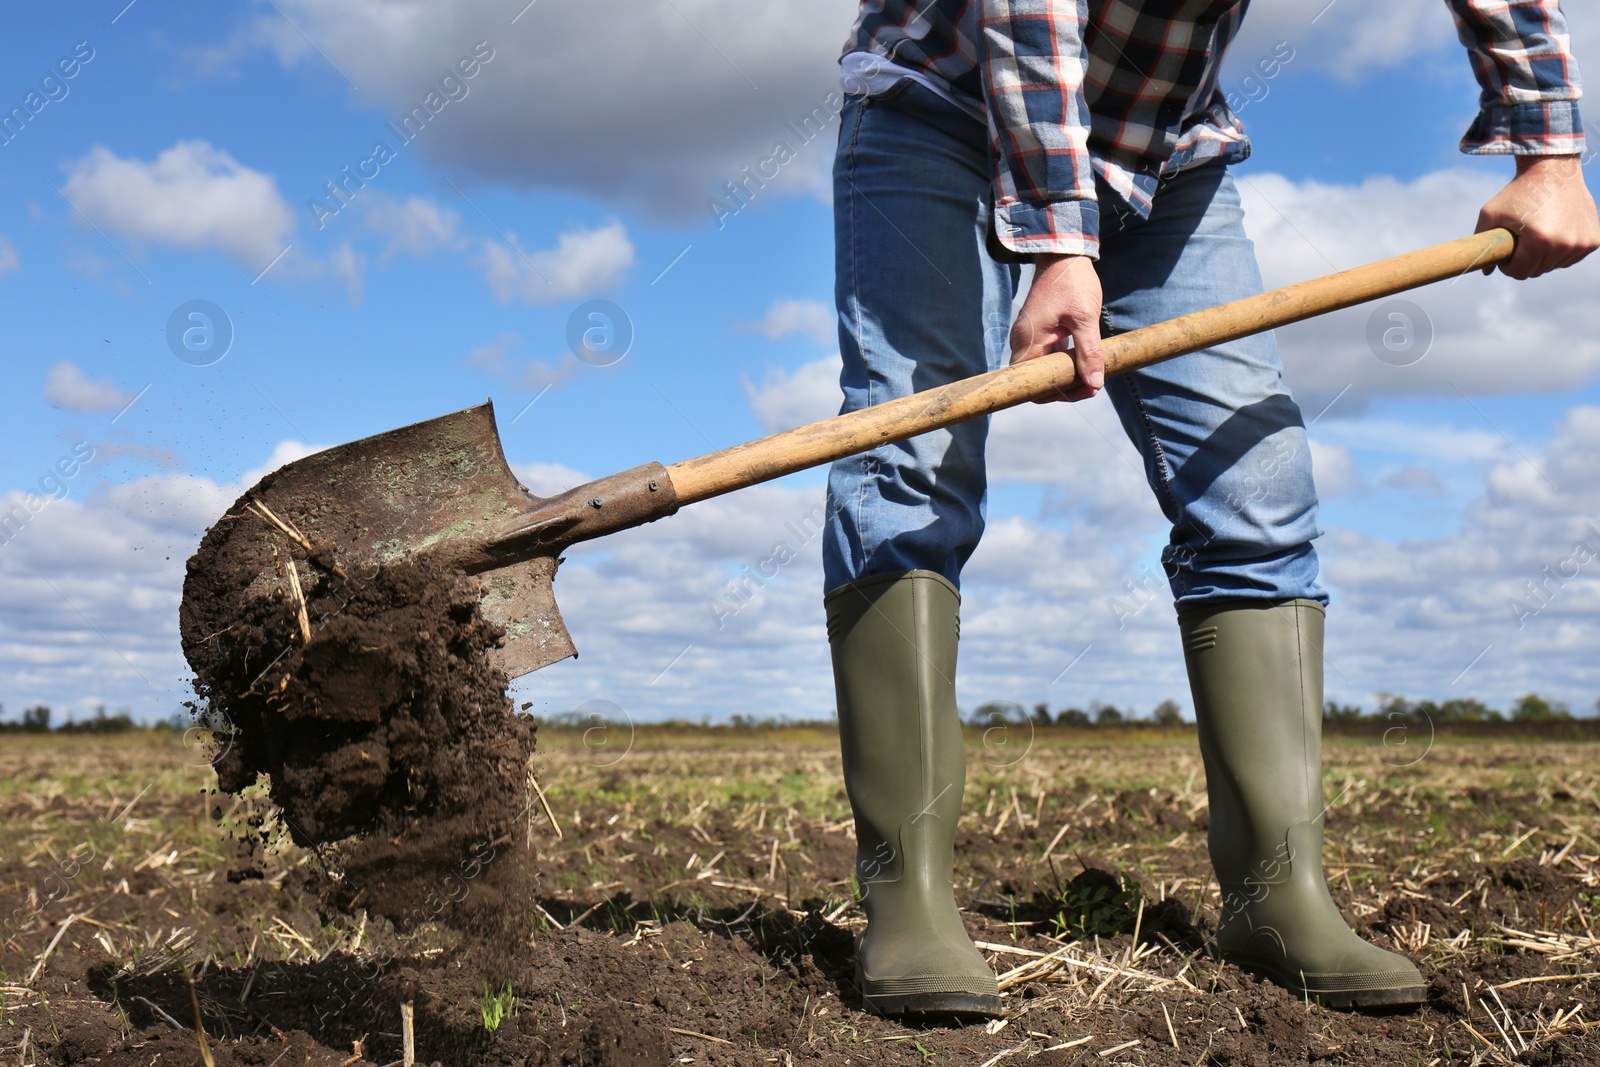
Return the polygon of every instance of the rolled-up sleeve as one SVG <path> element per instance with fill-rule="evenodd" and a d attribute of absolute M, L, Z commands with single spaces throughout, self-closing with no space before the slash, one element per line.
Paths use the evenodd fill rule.
<path fill-rule="evenodd" d="M 980 64 L 993 146 L 994 234 L 1009 251 L 1025 254 L 1078 254 L 1097 257 L 1099 220 L 1094 173 L 1088 147 L 1090 119 L 1083 91 L 1088 59 L 1083 37 L 1088 16 L 1086 0 L 982 0 L 980 11 Z"/>
<path fill-rule="evenodd" d="M 1556 0 L 1446 0 L 1481 88 L 1480 112 L 1460 142 L 1462 151 L 1473 154 L 1567 155 L 1584 153 L 1586 146 L 1578 105 L 1581 92 L 1578 68 L 1573 57 L 1565 18 Z"/>

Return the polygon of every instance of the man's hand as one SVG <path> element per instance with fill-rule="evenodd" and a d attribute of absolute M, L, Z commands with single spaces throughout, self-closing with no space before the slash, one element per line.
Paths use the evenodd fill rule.
<path fill-rule="evenodd" d="M 1476 232 L 1503 226 L 1517 237 L 1514 255 L 1499 264 L 1500 271 L 1514 279 L 1528 279 L 1576 263 L 1600 246 L 1600 216 L 1584 181 L 1578 156 L 1517 156 L 1517 176 L 1481 209 Z"/>
<path fill-rule="evenodd" d="M 1068 350 L 1069 340 L 1076 371 L 1076 385 L 1050 400 L 1076 401 L 1094 396 L 1104 383 L 1104 361 L 1099 330 L 1102 299 L 1101 286 L 1091 258 L 1073 255 L 1039 257 L 1030 289 L 1011 329 L 1012 365 L 1053 352 Z"/>

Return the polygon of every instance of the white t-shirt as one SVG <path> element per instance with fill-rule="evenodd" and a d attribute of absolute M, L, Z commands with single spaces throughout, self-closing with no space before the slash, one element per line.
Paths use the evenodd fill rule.
<path fill-rule="evenodd" d="M 857 51 L 848 53 L 842 57 L 840 64 L 840 85 L 845 94 L 876 94 L 884 91 L 903 78 L 909 78 L 980 121 L 987 122 L 986 112 L 982 105 L 954 92 L 950 85 L 937 77 L 899 65 L 884 57 L 874 53 Z"/>

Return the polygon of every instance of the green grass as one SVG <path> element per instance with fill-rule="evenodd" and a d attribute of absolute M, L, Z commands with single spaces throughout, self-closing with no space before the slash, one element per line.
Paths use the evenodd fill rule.
<path fill-rule="evenodd" d="M 486 982 L 478 1003 L 481 1019 L 485 1030 L 491 1033 L 495 1032 L 506 1018 L 515 1016 L 517 1012 L 517 1004 L 511 984 L 508 980 L 500 990 L 492 991 Z"/>

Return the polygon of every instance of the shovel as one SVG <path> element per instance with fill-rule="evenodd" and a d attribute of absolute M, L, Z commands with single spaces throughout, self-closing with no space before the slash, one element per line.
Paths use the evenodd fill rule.
<path fill-rule="evenodd" d="M 288 540 L 346 578 L 373 574 L 379 566 L 426 554 L 481 578 L 483 613 L 506 631 L 495 664 L 511 679 L 577 654 L 554 599 L 553 580 L 565 547 L 666 517 L 686 505 L 1027 402 L 1059 396 L 1075 384 L 1071 354 L 1054 353 L 674 464 L 649 463 L 542 499 L 521 485 L 504 458 L 490 402 L 300 458 L 265 477 L 207 532 L 205 545 L 260 569 L 255 579 L 227 596 L 241 605 L 282 588 L 275 559 Z M 1261 294 L 1112 337 L 1103 342 L 1107 375 L 1122 374 L 1187 353 L 1496 264 L 1512 253 L 1515 239 L 1506 229 L 1495 229 Z M 191 573 L 180 612 L 192 613 L 197 590 Z M 309 640 L 308 624 L 301 615 L 301 636 Z"/>

